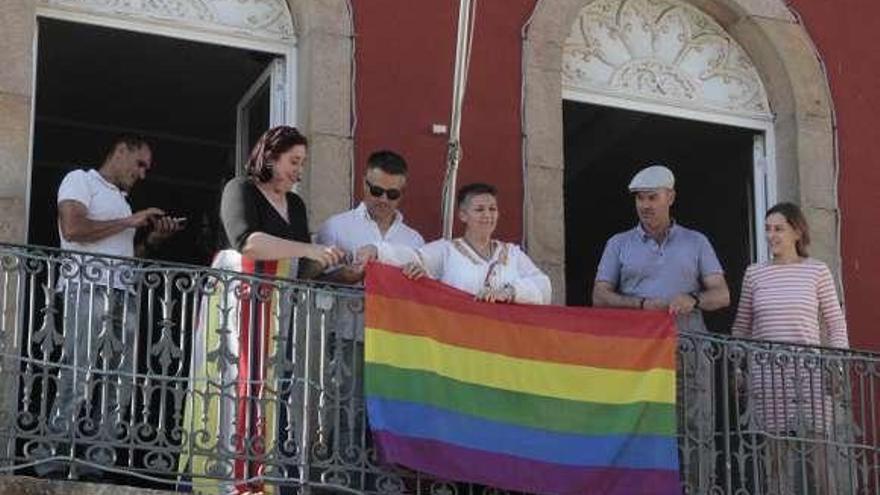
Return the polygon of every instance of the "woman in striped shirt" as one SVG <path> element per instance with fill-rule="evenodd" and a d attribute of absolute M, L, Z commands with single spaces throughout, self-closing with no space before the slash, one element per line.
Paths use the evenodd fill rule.
<path fill-rule="evenodd" d="M 819 345 L 842 348 L 848 348 L 847 327 L 829 268 L 825 263 L 809 257 L 806 248 L 809 243 L 809 229 L 805 218 L 799 207 L 791 203 L 780 203 L 771 208 L 766 215 L 765 230 L 772 254 L 772 261 L 751 265 L 745 273 L 737 314 L 732 330 L 734 336 L 796 344 Z M 824 360 L 801 349 L 793 348 L 788 352 L 753 353 L 749 361 L 749 393 L 754 427 L 779 438 L 794 434 L 799 437 L 827 437 L 833 414 Z M 790 489 L 790 482 L 800 477 L 784 466 L 768 466 L 777 481 Z M 781 456 L 772 451 L 779 448 L 792 449 L 784 439 L 768 441 L 770 460 L 792 457 L 792 450 Z M 818 446 L 809 463 L 822 472 L 824 454 Z M 817 472 L 819 484 L 828 483 L 827 477 Z"/>

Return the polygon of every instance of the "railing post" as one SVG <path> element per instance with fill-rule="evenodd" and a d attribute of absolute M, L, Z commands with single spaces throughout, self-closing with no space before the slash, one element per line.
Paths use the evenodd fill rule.
<path fill-rule="evenodd" d="M 722 427 L 724 466 L 725 493 L 733 494 L 732 481 L 732 457 L 730 435 L 731 437 L 730 404 L 730 384 L 729 375 L 731 364 L 729 357 L 729 345 L 720 345 L 722 351 L 717 354 L 721 356 L 722 361 L 721 365 L 722 381 L 720 393 L 722 398 Z"/>
<path fill-rule="evenodd" d="M 300 450 L 300 477 L 302 485 L 300 492 L 303 495 L 311 494 L 310 477 L 311 412 L 312 350 L 312 310 L 314 302 L 314 294 L 312 289 L 307 289 L 306 296 L 304 342 L 303 383 L 302 426 Z"/>
<path fill-rule="evenodd" d="M 15 431 L 17 419 L 19 381 L 18 377 L 19 363 L 17 356 L 22 355 L 19 341 L 24 319 L 24 305 L 23 297 L 25 290 L 24 284 L 26 279 L 21 272 L 20 259 L 10 254 L 3 254 L 0 258 L 0 439 L 2 452 L 0 462 L 0 472 L 14 467 Z"/>

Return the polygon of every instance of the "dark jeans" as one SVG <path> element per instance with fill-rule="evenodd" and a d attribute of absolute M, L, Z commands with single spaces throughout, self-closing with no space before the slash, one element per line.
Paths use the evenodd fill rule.
<path fill-rule="evenodd" d="M 57 393 L 49 414 L 48 433 L 52 439 L 53 457 L 63 457 L 72 460 L 76 459 L 85 465 L 112 466 L 117 462 L 115 447 L 122 438 L 130 434 L 126 425 L 132 404 L 132 391 L 134 384 L 133 356 L 137 325 L 137 296 L 122 290 L 96 284 L 81 285 L 69 284 L 64 292 L 64 340 L 59 366 Z M 50 462 L 36 466 L 37 473 L 42 474 L 63 469 L 62 463 Z M 71 444 L 78 446 L 72 453 Z"/>

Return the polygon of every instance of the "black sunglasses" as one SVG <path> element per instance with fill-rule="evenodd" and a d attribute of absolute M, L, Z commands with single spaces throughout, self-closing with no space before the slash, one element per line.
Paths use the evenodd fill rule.
<path fill-rule="evenodd" d="M 365 182 L 369 189 L 371 196 L 378 198 L 385 194 L 388 199 L 393 201 L 399 199 L 403 192 L 399 189 L 387 189 L 374 185 L 365 179 Z"/>

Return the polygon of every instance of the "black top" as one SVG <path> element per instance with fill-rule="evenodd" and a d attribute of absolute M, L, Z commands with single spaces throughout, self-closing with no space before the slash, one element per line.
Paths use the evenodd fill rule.
<path fill-rule="evenodd" d="M 302 199 L 292 192 L 286 193 L 289 223 L 283 219 L 251 180 L 243 177 L 237 177 L 227 183 L 222 193 L 220 215 L 229 246 L 240 252 L 250 234 L 258 232 L 293 241 L 310 242 L 306 209 Z"/>

